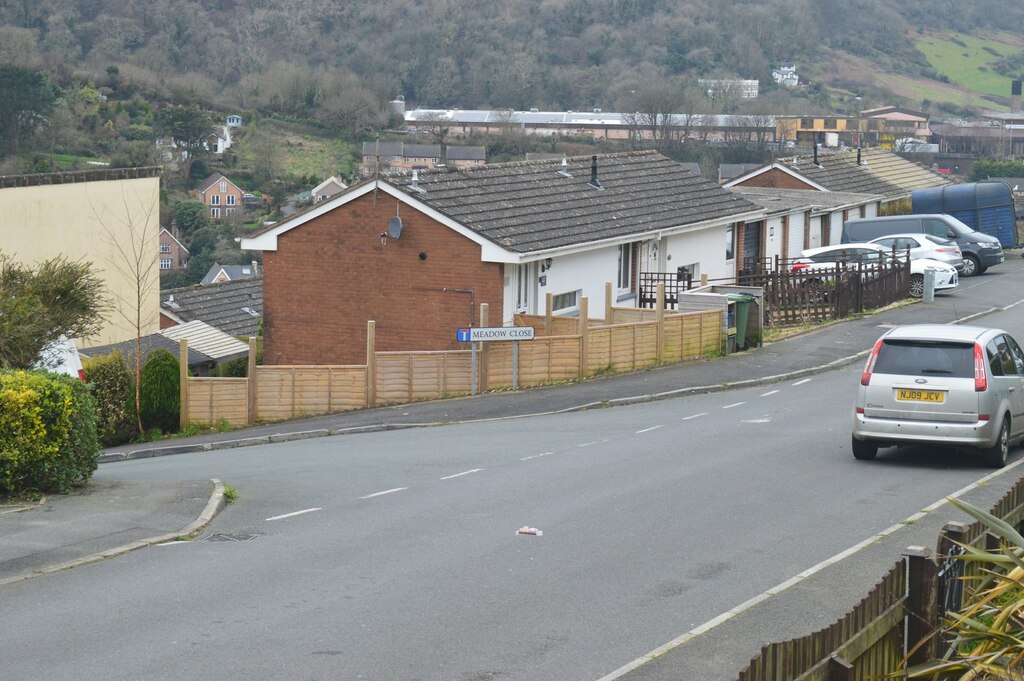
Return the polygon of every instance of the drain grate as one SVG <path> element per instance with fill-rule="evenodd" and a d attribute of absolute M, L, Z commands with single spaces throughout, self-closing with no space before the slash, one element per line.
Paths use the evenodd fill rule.
<path fill-rule="evenodd" d="M 228 542 L 238 542 L 251 540 L 259 536 L 258 534 L 213 534 L 203 539 L 205 541 Z"/>

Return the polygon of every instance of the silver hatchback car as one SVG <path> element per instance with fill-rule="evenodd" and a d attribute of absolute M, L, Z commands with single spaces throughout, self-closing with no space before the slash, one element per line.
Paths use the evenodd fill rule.
<path fill-rule="evenodd" d="M 1024 352 L 1012 336 L 1003 330 L 969 326 L 909 325 L 894 328 L 878 339 L 869 355 L 860 382 L 853 415 L 852 450 L 856 459 L 874 459 L 879 447 L 908 444 L 926 444 L 977 449 L 993 467 L 1005 466 L 1010 446 L 1024 437 Z"/>

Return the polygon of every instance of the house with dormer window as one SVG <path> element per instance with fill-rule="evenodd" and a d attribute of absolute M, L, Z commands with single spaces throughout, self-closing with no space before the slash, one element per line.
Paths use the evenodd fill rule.
<path fill-rule="evenodd" d="M 244 191 L 222 174 L 213 174 L 205 180 L 195 192 L 197 198 L 208 207 L 210 217 L 214 219 L 221 219 L 232 215 L 237 212 L 241 213 L 243 209 L 243 201 Z"/>

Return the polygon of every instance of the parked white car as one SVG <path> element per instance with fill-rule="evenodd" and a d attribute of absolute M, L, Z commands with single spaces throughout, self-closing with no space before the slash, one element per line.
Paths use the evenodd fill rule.
<path fill-rule="evenodd" d="M 918 233 L 890 235 L 873 239 L 867 243 L 877 244 L 891 250 L 895 247 L 896 253 L 909 251 L 911 259 L 927 258 L 945 263 L 956 268 L 959 275 L 963 273 L 964 265 L 964 258 L 961 250 L 955 241 L 930 234 Z"/>
<path fill-rule="evenodd" d="M 852 265 L 859 263 L 868 263 L 889 262 L 890 250 L 874 243 L 848 243 L 809 249 L 802 252 L 802 257 L 793 262 L 791 271 L 811 274 L 817 270 L 832 270 L 841 264 Z M 958 274 L 955 267 L 929 258 L 912 259 L 910 263 L 911 269 L 910 295 L 914 297 L 922 297 L 924 292 L 924 274 L 927 269 L 935 269 L 935 290 L 946 290 L 958 287 Z"/>

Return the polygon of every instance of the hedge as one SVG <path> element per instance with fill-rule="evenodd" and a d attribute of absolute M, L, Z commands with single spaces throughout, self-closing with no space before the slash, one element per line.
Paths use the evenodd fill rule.
<path fill-rule="evenodd" d="M 88 384 L 96 401 L 98 438 L 103 446 L 112 446 L 131 441 L 138 433 L 133 376 L 120 352 L 116 351 L 108 355 L 85 360 L 84 367 Z"/>
<path fill-rule="evenodd" d="M 28 491 L 65 493 L 74 485 L 88 480 L 97 467 L 100 448 L 97 436 L 95 402 L 86 384 L 77 378 L 40 371 L 0 371 L 0 494 L 15 494 Z"/>

